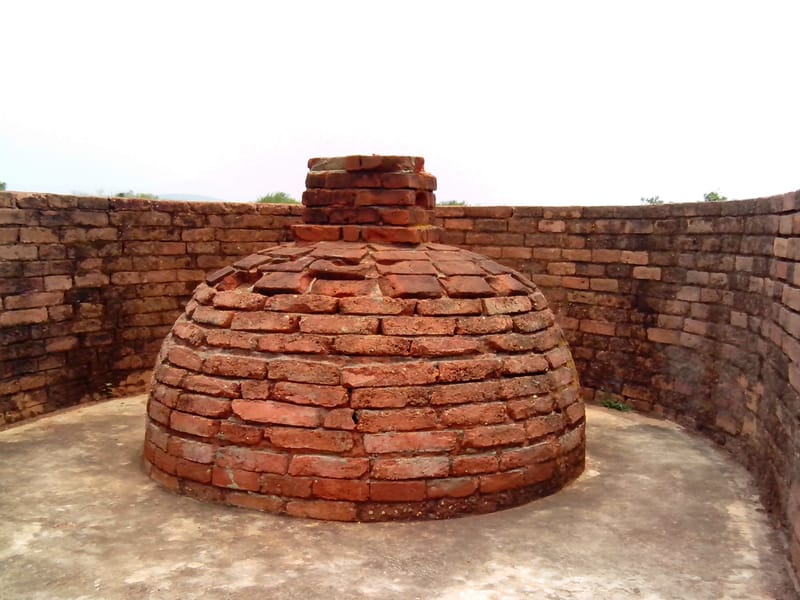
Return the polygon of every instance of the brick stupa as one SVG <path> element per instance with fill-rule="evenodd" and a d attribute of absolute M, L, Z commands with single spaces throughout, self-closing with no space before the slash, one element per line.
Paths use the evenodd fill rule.
<path fill-rule="evenodd" d="M 572 356 L 544 296 L 526 276 L 478 254 L 439 243 L 433 216 L 435 181 L 418 157 L 354 156 L 310 160 L 303 223 L 293 226 L 296 242 L 265 249 L 214 273 L 199 286 L 164 343 L 157 362 L 149 404 L 144 456 L 148 475 L 174 491 L 205 500 L 304 517 L 350 521 L 439 518 L 494 511 L 552 493 L 578 476 L 584 468 L 584 413 Z"/>

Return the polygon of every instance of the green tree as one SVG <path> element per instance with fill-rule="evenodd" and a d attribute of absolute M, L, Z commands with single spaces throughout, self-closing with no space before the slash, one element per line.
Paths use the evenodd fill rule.
<path fill-rule="evenodd" d="M 127 192 L 121 192 L 115 195 L 119 198 L 138 198 L 143 199 L 158 200 L 159 198 L 158 196 L 153 194 L 147 193 L 138 193 L 131 190 Z"/>
<path fill-rule="evenodd" d="M 284 192 L 279 191 L 268 194 L 256 200 L 257 203 L 289 204 L 299 204 L 299 202 Z"/>
<path fill-rule="evenodd" d="M 639 201 L 643 204 L 652 205 L 660 205 L 665 203 L 661 200 L 659 196 L 654 196 L 652 197 L 641 197 Z"/>
<path fill-rule="evenodd" d="M 704 202 L 722 202 L 727 200 L 727 197 L 720 195 L 717 191 L 712 191 L 703 195 Z"/>
<path fill-rule="evenodd" d="M 6 189 L 6 183 L 4 182 L 0 182 L 0 191 L 5 191 Z"/>
<path fill-rule="evenodd" d="M 448 201 L 436 202 L 437 206 L 465 206 L 467 202 L 455 200 L 446 200 Z"/>

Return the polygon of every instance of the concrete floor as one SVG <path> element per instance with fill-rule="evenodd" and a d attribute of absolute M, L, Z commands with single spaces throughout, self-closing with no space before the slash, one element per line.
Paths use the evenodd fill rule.
<path fill-rule="evenodd" d="M 589 408 L 588 471 L 575 483 L 556 495 L 500 513 L 437 522 L 348 524 L 295 519 L 205 504 L 167 492 L 145 477 L 140 468 L 144 398 L 140 396 L 78 408 L 0 432 L 0 598 L 7 599 L 336 599 L 634 599 L 794 599 L 783 551 L 760 506 L 748 473 L 708 442 L 669 423 L 599 408 Z"/>

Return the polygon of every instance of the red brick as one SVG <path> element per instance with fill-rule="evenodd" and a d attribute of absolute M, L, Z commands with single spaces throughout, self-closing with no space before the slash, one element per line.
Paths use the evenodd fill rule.
<path fill-rule="evenodd" d="M 383 315 L 395 315 L 413 313 L 415 302 L 416 301 L 382 297 L 351 297 L 339 299 L 339 305 L 340 311 L 344 314 Z"/>
<path fill-rule="evenodd" d="M 468 317 L 458 318 L 456 322 L 456 333 L 460 335 L 471 334 L 483 334 L 498 333 L 508 331 L 513 327 L 513 323 L 510 317 L 503 315 L 499 316 L 490 316 Z"/>
<path fill-rule="evenodd" d="M 531 416 L 548 414 L 552 412 L 554 408 L 554 402 L 552 397 L 548 395 L 533 396 L 509 400 L 506 403 L 508 412 L 514 420 L 526 419 Z"/>
<path fill-rule="evenodd" d="M 15 296 L 6 296 L 4 300 L 4 308 L 8 310 L 24 309 L 63 304 L 64 298 L 64 293 L 59 290 L 54 292 L 36 292 Z"/>
<path fill-rule="evenodd" d="M 526 296 L 511 296 L 509 297 L 501 297 L 483 298 L 483 304 L 485 313 L 489 315 L 508 314 L 527 312 L 533 308 L 530 299 Z"/>
<path fill-rule="evenodd" d="M 339 457 L 319 455 L 297 455 L 292 458 L 288 471 L 290 475 L 347 479 L 356 479 L 365 474 L 369 468 L 369 459 L 362 458 Z"/>
<path fill-rule="evenodd" d="M 48 313 L 47 308 L 41 308 L 27 309 L 23 310 L 7 311 L 0 313 L 0 327 L 13 327 L 47 322 L 48 318 Z"/>
<path fill-rule="evenodd" d="M 465 431 L 463 441 L 464 447 L 481 448 L 523 443 L 527 438 L 524 426 L 520 424 L 506 424 L 504 425 L 492 425 L 476 427 Z"/>
<path fill-rule="evenodd" d="M 461 425 L 474 425 L 500 423 L 505 422 L 507 419 L 504 402 L 491 402 L 489 403 L 469 404 L 446 409 L 441 412 L 441 423 L 446 426 Z"/>
<path fill-rule="evenodd" d="M 501 363 L 497 358 L 477 358 L 475 359 L 469 359 L 446 361 L 439 361 L 438 366 L 439 374 L 438 381 L 443 383 L 452 382 L 461 382 L 486 379 L 492 377 L 499 371 Z M 458 341 L 456 338 L 453 343 Z"/>
<path fill-rule="evenodd" d="M 286 473 L 289 459 L 286 455 L 269 451 L 231 446 L 220 448 L 217 454 L 216 465 L 223 468 L 230 468 L 255 472 L 259 472 L 282 474 Z"/>
<path fill-rule="evenodd" d="M 176 408 L 184 412 L 201 415 L 205 417 L 227 417 L 231 412 L 231 401 L 226 398 L 215 398 L 211 396 L 204 396 L 200 394 L 181 394 L 177 401 Z"/>
<path fill-rule="evenodd" d="M 551 368 L 556 369 L 569 363 L 572 358 L 569 348 L 567 346 L 563 346 L 554 349 L 546 354 L 546 358 Z"/>
<path fill-rule="evenodd" d="M 454 475 L 460 475 L 486 473 L 494 472 L 499 469 L 499 458 L 494 454 L 470 454 L 453 457 L 452 466 L 452 471 Z"/>
<path fill-rule="evenodd" d="M 219 438 L 234 444 L 254 445 L 260 442 L 262 438 L 262 429 L 258 427 L 225 421 L 222 421 L 220 425 Z"/>
<path fill-rule="evenodd" d="M 356 509 L 354 504 L 350 502 L 323 500 L 292 500 L 287 503 L 286 508 L 287 514 L 294 516 L 311 518 L 324 520 L 343 521 L 356 521 Z"/>
<path fill-rule="evenodd" d="M 216 354 L 208 357 L 203 364 L 203 372 L 211 374 L 232 377 L 241 377 L 255 379 L 261 379 L 265 377 L 267 370 L 267 360 L 242 356 Z"/>
<path fill-rule="evenodd" d="M 334 313 L 340 300 L 327 296 L 312 294 L 287 294 L 285 295 L 277 295 L 267 298 L 264 308 L 268 310 L 281 312 L 304 313 Z"/>
<path fill-rule="evenodd" d="M 152 467 L 148 472 L 149 476 L 163 486 L 175 492 L 179 491 L 180 487 L 179 480 L 175 477 L 170 475 L 155 467 Z"/>
<path fill-rule="evenodd" d="M 541 311 L 537 312 L 532 312 L 521 315 L 513 316 L 513 326 L 516 331 L 524 333 L 533 333 L 552 326 L 554 322 L 553 314 L 549 311 Z"/>
<path fill-rule="evenodd" d="M 160 423 L 167 425 L 169 423 L 171 411 L 168 407 L 155 400 L 151 397 L 148 402 L 147 411 L 150 418 Z"/>
<path fill-rule="evenodd" d="M 407 502 L 424 500 L 427 496 L 427 487 L 425 481 L 374 481 L 370 483 L 369 498 L 374 501 L 397 502 Z"/>
<path fill-rule="evenodd" d="M 440 280 L 442 284 L 450 297 L 455 298 L 475 298 L 493 295 L 494 291 L 484 279 L 483 277 L 471 276 L 453 276 Z"/>
<path fill-rule="evenodd" d="M 478 488 L 478 481 L 476 478 L 464 477 L 452 478 L 433 480 L 427 481 L 427 492 L 429 498 L 435 498 L 450 497 L 459 498 L 469 496 L 476 492 Z"/>
<path fill-rule="evenodd" d="M 293 260 L 267 263 L 259 266 L 258 270 L 262 272 L 285 272 L 298 273 L 302 271 L 312 263 L 314 259 L 310 257 L 303 257 Z"/>
<path fill-rule="evenodd" d="M 501 473 L 488 474 L 479 476 L 480 488 L 481 493 L 494 493 L 525 486 L 527 484 L 526 479 L 526 471 L 521 468 Z"/>
<path fill-rule="evenodd" d="M 324 413 L 320 408 L 301 406 L 279 402 L 265 401 L 233 400 L 232 409 L 235 414 L 243 420 L 303 427 L 316 427 L 322 425 L 324 418 Z"/>
<path fill-rule="evenodd" d="M 145 439 L 156 447 L 164 451 L 168 450 L 167 449 L 170 437 L 167 431 L 151 422 L 147 422 L 146 433 Z"/>
<path fill-rule="evenodd" d="M 377 333 L 379 324 L 378 318 L 373 317 L 330 315 L 309 315 L 301 317 L 300 324 L 300 331 L 308 333 L 335 334 L 373 334 Z"/>
<path fill-rule="evenodd" d="M 500 397 L 507 399 L 540 395 L 544 394 L 550 391 L 551 383 L 550 379 L 552 372 L 540 375 L 527 376 L 504 378 L 501 382 Z"/>
<path fill-rule="evenodd" d="M 387 335 L 452 335 L 455 330 L 455 320 L 451 318 L 441 317 L 412 317 L 384 317 L 381 321 L 382 332 Z"/>
<path fill-rule="evenodd" d="M 463 299 L 442 298 L 433 300 L 421 300 L 417 301 L 417 314 L 434 316 L 480 314 L 482 310 L 482 305 L 480 299 Z"/>
<path fill-rule="evenodd" d="M 259 335 L 257 342 L 258 349 L 263 352 L 279 354 L 326 354 L 330 353 L 333 342 L 332 336 L 324 336 L 309 334 L 276 334 Z"/>
<path fill-rule="evenodd" d="M 153 458 L 153 464 L 159 469 L 165 473 L 175 476 L 176 470 L 177 459 L 173 456 L 157 448 L 153 448 L 152 452 Z"/>
<path fill-rule="evenodd" d="M 436 275 L 437 271 L 432 264 L 426 261 L 414 260 L 408 261 L 401 261 L 389 263 L 377 263 L 377 269 L 380 274 L 394 274 L 417 275 Z"/>
<path fill-rule="evenodd" d="M 500 469 L 505 471 L 547 461 L 555 458 L 558 451 L 558 447 L 554 440 L 545 441 L 529 446 L 504 450 L 500 452 Z"/>
<path fill-rule="evenodd" d="M 402 385 L 420 385 L 435 382 L 437 377 L 437 370 L 435 365 L 424 362 L 406 362 L 408 363 L 380 364 L 346 367 L 342 368 L 342 383 L 347 387 L 353 388 L 368 387 L 384 387 Z"/>
<path fill-rule="evenodd" d="M 254 399 L 265 400 L 271 398 L 273 383 L 268 381 L 257 380 L 255 381 L 245 381 L 241 382 L 242 398 L 251 400 Z"/>
<path fill-rule="evenodd" d="M 416 479 L 420 478 L 443 477 L 449 473 L 449 459 L 445 456 L 427 457 L 383 458 L 374 459 L 371 469 L 371 477 L 376 479 L 391 480 Z"/>
<path fill-rule="evenodd" d="M 156 400 L 171 408 L 175 408 L 178 404 L 181 390 L 163 385 L 159 384 L 154 384 L 151 394 L 152 399 Z M 188 413 L 192 411 L 184 411 Z"/>
<path fill-rule="evenodd" d="M 344 431 L 311 430 L 288 427 L 271 427 L 265 434 L 273 445 L 283 448 L 302 449 L 342 453 L 351 450 L 354 444 L 352 434 Z"/>
<path fill-rule="evenodd" d="M 206 341 L 211 346 L 226 348 L 233 348 L 251 350 L 256 347 L 256 337 L 251 334 L 240 332 L 235 332 L 223 330 L 217 331 L 209 331 L 206 335 Z"/>
<path fill-rule="evenodd" d="M 378 291 L 378 284 L 376 280 L 332 280 L 318 279 L 312 285 L 311 292 L 315 294 L 333 297 L 369 296 Z"/>
<path fill-rule="evenodd" d="M 228 311 L 222 311 L 206 306 L 198 306 L 192 315 L 192 320 L 197 323 L 208 324 L 220 327 L 228 327 L 230 325 L 235 313 Z"/>
<path fill-rule="evenodd" d="M 340 375 L 339 368 L 335 365 L 328 363 L 315 362 L 286 359 L 277 359 L 269 363 L 268 375 L 269 379 L 277 379 L 305 383 L 313 383 L 327 385 L 338 385 L 340 382 Z"/>
<path fill-rule="evenodd" d="M 469 354 L 477 354 L 480 350 L 479 344 L 476 340 L 460 338 L 446 337 L 426 337 L 414 339 L 411 344 L 410 351 L 411 356 L 457 356 Z"/>
<path fill-rule="evenodd" d="M 323 426 L 328 429 L 354 430 L 356 426 L 354 409 L 346 408 L 341 408 L 339 409 L 334 409 L 328 412 L 323 423 Z"/>
<path fill-rule="evenodd" d="M 223 468 L 215 467 L 212 472 L 212 484 L 216 486 L 243 490 L 256 491 L 260 490 L 260 478 L 258 473 L 228 468 Z"/>
<path fill-rule="evenodd" d="M 380 278 L 380 284 L 385 294 L 392 297 L 409 298 L 437 298 L 443 296 L 443 291 L 436 277 L 429 275 L 406 275 L 390 274 Z"/>
<path fill-rule="evenodd" d="M 261 477 L 261 493 L 269 494 L 279 496 L 284 496 L 306 498 L 311 496 L 313 479 L 297 477 L 286 475 L 274 475 L 268 474 Z"/>
<path fill-rule="evenodd" d="M 302 272 L 269 272 L 262 277 L 254 284 L 253 289 L 256 292 L 265 294 L 286 293 L 302 293 L 307 290 L 312 278 L 308 273 Z"/>
<path fill-rule="evenodd" d="M 581 426 L 562 435 L 559 439 L 560 448 L 562 453 L 568 452 L 578 447 L 585 442 L 585 429 L 583 424 Z"/>
<path fill-rule="evenodd" d="M 175 430 L 201 437 L 213 437 L 219 431 L 219 421 L 195 415 L 184 413 L 177 411 L 173 411 L 170 417 L 170 427 Z"/>
<path fill-rule="evenodd" d="M 202 483 L 210 483 L 212 478 L 212 469 L 210 465 L 206 464 L 200 464 L 186 460 L 177 459 L 176 464 L 176 475 L 181 478 L 199 482 Z"/>
<path fill-rule="evenodd" d="M 193 346 L 197 346 L 203 343 L 205 336 L 202 329 L 193 324 L 184 322 L 178 322 L 173 326 L 172 333 L 175 336 L 187 342 Z"/>
<path fill-rule="evenodd" d="M 186 389 L 212 396 L 235 398 L 239 396 L 239 390 L 240 386 L 239 382 L 220 379 L 214 377 L 203 375 L 189 375 L 183 379 L 182 386 Z"/>
<path fill-rule="evenodd" d="M 342 229 L 340 226 L 327 225 L 293 224 L 291 227 L 293 235 L 297 240 L 314 242 L 325 241 L 333 241 L 341 239 Z"/>
<path fill-rule="evenodd" d="M 503 374 L 509 375 L 516 375 L 532 373 L 539 373 L 547 371 L 550 365 L 544 357 L 538 354 L 524 354 L 526 355 L 508 356 L 503 358 L 502 367 Z"/>
<path fill-rule="evenodd" d="M 274 399 L 297 404 L 320 406 L 329 408 L 345 405 L 348 400 L 347 391 L 344 387 L 332 386 L 327 386 L 281 381 L 275 385 L 271 395 Z"/>
<path fill-rule="evenodd" d="M 387 263 L 410 260 L 411 261 L 428 261 L 429 257 L 424 253 L 417 250 L 379 250 L 372 252 L 372 256 L 377 263 Z"/>
<path fill-rule="evenodd" d="M 313 494 L 320 498 L 336 500 L 366 501 L 369 497 L 369 483 L 366 481 L 357 481 L 337 479 L 315 479 L 313 483 Z"/>
<path fill-rule="evenodd" d="M 335 351 L 342 354 L 353 355 L 365 355 L 374 356 L 393 355 L 397 356 L 408 355 L 411 347 L 411 340 L 400 338 L 394 338 L 381 335 L 345 335 L 335 338 L 333 345 Z"/>
<path fill-rule="evenodd" d="M 371 454 L 377 454 L 401 452 L 407 452 L 414 453 L 448 451 L 454 450 L 458 443 L 458 438 L 456 432 L 446 431 L 427 431 L 425 432 L 392 432 L 373 434 L 365 434 L 363 437 L 365 450 Z"/>
<path fill-rule="evenodd" d="M 415 203 L 415 193 L 410 190 L 402 190 L 396 189 L 392 190 L 384 189 L 376 189 L 374 190 L 358 190 L 356 196 L 355 202 L 356 206 L 413 206 Z"/>
<path fill-rule="evenodd" d="M 550 388 L 554 390 L 570 384 L 575 381 L 575 377 L 576 373 L 568 367 L 563 367 L 549 372 L 548 377 Z"/>
<path fill-rule="evenodd" d="M 529 352 L 533 350 L 541 352 L 552 348 L 560 341 L 561 337 L 557 331 L 553 330 L 549 330 L 538 334 L 531 334 L 507 333 L 503 334 L 486 336 L 485 340 L 489 347 L 495 350 L 506 352 Z"/>
<path fill-rule="evenodd" d="M 173 456 L 186 459 L 194 462 L 207 464 L 213 462 L 216 452 L 216 446 L 210 444 L 182 438 L 175 436 L 171 436 L 168 441 L 167 452 Z"/>
<path fill-rule="evenodd" d="M 500 380 L 489 380 L 487 381 L 480 381 L 436 386 L 431 395 L 430 403 L 434 405 L 470 403 L 490 401 L 499 399 L 503 397 L 501 393 L 502 389 Z"/>
<path fill-rule="evenodd" d="M 266 312 L 256 312 L 254 313 L 237 313 L 233 319 L 231 325 L 231 329 L 236 330 L 266 331 L 279 332 L 292 332 L 297 331 L 299 317 L 289 314 Z"/>
<path fill-rule="evenodd" d="M 182 367 L 194 371 L 201 371 L 203 361 L 201 357 L 191 349 L 180 346 L 172 346 L 167 353 L 167 358 L 169 362 L 179 367 Z"/>
<path fill-rule="evenodd" d="M 225 291 L 215 294 L 213 298 L 213 306 L 217 308 L 243 310 L 250 311 L 255 310 L 259 310 L 264 306 L 265 300 L 264 295 L 235 290 L 237 291 Z"/>
<path fill-rule="evenodd" d="M 351 393 L 351 406 L 355 408 L 382 408 L 401 407 L 409 405 L 421 405 L 428 404 L 432 388 L 424 387 L 408 387 L 363 388 L 353 389 Z"/>
<path fill-rule="evenodd" d="M 583 403 L 576 402 L 567 407 L 565 412 L 568 420 L 570 424 L 576 423 L 584 418 L 584 413 L 585 411 Z"/>
<path fill-rule="evenodd" d="M 430 408 L 405 408 L 392 410 L 360 410 L 357 414 L 358 419 L 357 428 L 361 432 L 404 431 L 426 429 L 436 427 L 436 412 Z"/>
<path fill-rule="evenodd" d="M 259 494 L 251 494 L 246 492 L 228 491 L 226 494 L 226 503 L 234 506 L 256 510 L 273 513 L 281 512 L 283 508 L 283 500 L 273 496 L 267 496 Z"/>

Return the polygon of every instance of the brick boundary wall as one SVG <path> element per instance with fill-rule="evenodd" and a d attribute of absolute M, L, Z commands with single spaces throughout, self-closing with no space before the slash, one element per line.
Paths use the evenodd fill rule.
<path fill-rule="evenodd" d="M 736 202 L 617 207 L 437 207 L 437 222 L 443 227 L 442 242 L 472 249 L 529 275 L 548 297 L 571 344 L 587 401 L 616 399 L 699 430 L 727 448 L 752 471 L 761 486 L 765 502 L 787 531 L 794 566 L 800 569 L 800 268 L 800 191 L 779 196 Z M 289 238 L 289 225 L 299 222 L 301 207 L 113 199 L 3 192 L 0 203 L 0 425 L 87 400 L 143 390 L 162 340 L 205 272 L 232 263 L 237 258 Z"/>

